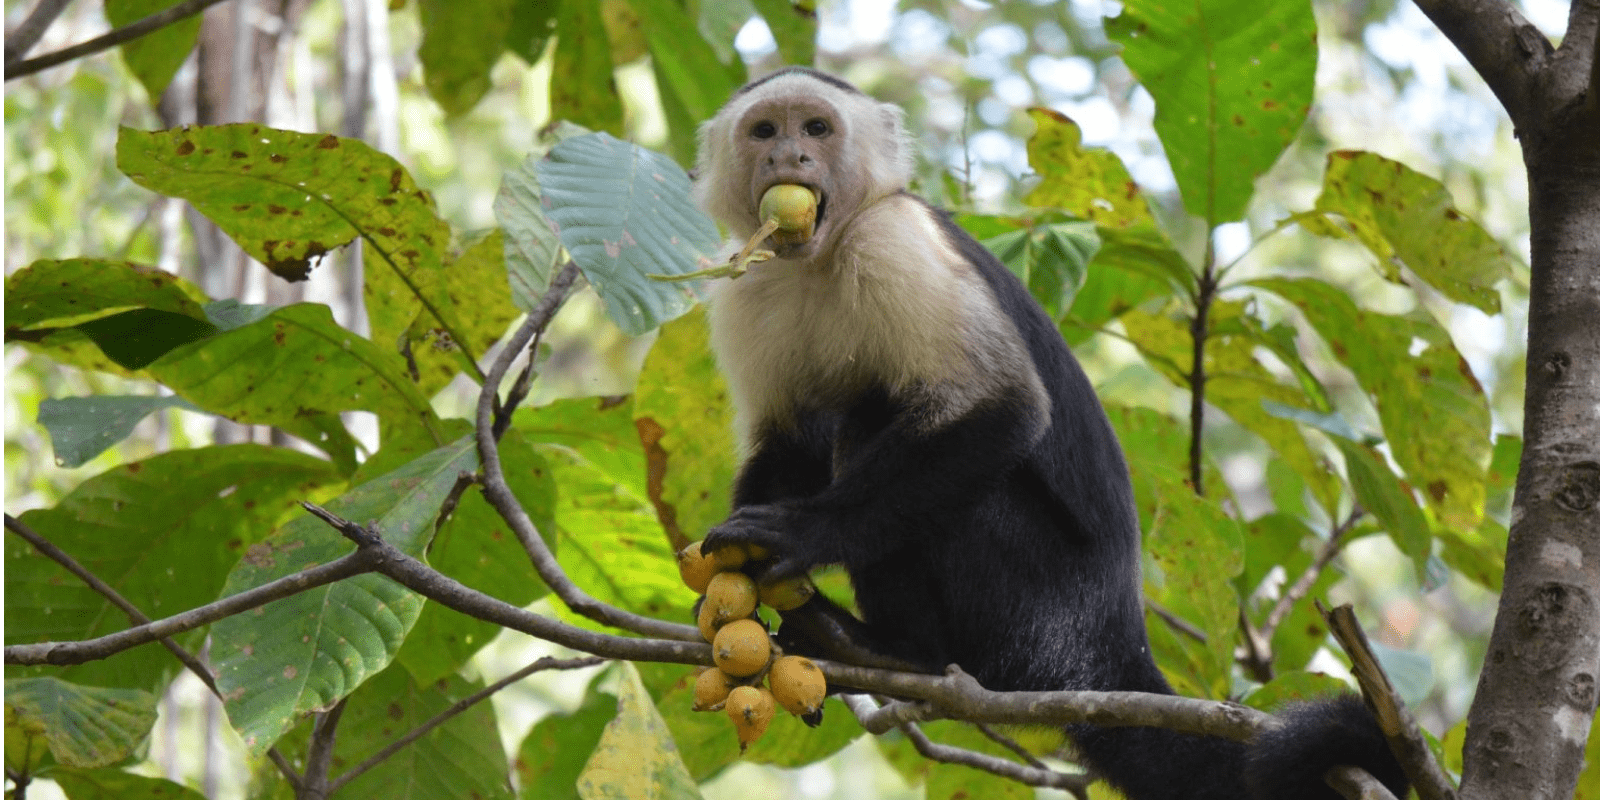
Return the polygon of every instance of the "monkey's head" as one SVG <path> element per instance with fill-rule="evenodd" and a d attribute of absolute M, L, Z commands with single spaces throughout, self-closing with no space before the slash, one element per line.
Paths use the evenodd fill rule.
<path fill-rule="evenodd" d="M 800 184 L 812 190 L 818 197 L 817 228 L 809 241 L 776 249 L 779 258 L 805 260 L 830 253 L 838 237 L 858 211 L 881 198 L 905 189 L 913 166 L 913 157 L 899 107 L 873 100 L 845 81 L 805 68 L 787 68 L 740 88 L 714 118 L 702 126 L 694 194 L 702 209 L 726 226 L 734 240 L 745 240 L 759 228 L 758 207 L 764 191 L 776 184 Z"/>

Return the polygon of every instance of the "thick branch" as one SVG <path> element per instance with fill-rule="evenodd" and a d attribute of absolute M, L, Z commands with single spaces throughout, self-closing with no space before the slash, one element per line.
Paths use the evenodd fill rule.
<path fill-rule="evenodd" d="M 21 62 L 7 63 L 5 79 L 9 80 L 33 74 L 48 68 L 134 40 L 200 12 L 225 0 L 183 0 L 185 1 L 88 41 Z"/>
<path fill-rule="evenodd" d="M 1555 51 L 1548 40 L 1508 0 L 1416 0 L 1417 5 L 1466 58 L 1476 72 L 1483 78 L 1510 116 L 1515 126 L 1520 129 L 1533 123 L 1536 75 Z"/>

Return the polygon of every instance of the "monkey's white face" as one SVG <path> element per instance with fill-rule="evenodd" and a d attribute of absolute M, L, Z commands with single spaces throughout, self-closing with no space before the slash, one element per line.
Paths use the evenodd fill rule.
<path fill-rule="evenodd" d="M 742 183 L 741 213 L 752 226 L 759 224 L 757 211 L 761 198 L 770 187 L 780 184 L 799 184 L 808 188 L 819 198 L 814 236 L 806 242 L 775 248 L 780 258 L 801 259 L 827 252 L 836 228 L 835 217 L 845 218 L 859 208 L 863 194 L 859 181 L 840 180 L 844 175 L 839 166 L 848 150 L 851 131 L 832 104 L 815 97 L 794 96 L 757 101 L 741 115 L 734 128 L 738 166 L 748 173 L 737 177 L 736 184 Z"/>

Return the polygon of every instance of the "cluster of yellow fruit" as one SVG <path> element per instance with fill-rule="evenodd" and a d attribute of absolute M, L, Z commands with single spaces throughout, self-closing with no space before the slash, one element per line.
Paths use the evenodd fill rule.
<path fill-rule="evenodd" d="M 711 555 L 702 555 L 698 541 L 677 554 L 680 576 L 691 589 L 704 595 L 698 615 L 698 627 L 703 637 L 712 644 L 715 667 L 706 668 L 696 676 L 694 711 L 725 710 L 734 725 L 742 751 L 765 732 L 778 705 L 798 716 L 815 721 L 826 693 L 826 682 L 820 669 L 806 657 L 777 654 L 766 627 L 755 614 L 758 603 L 782 611 L 800 607 L 815 594 L 815 588 L 805 575 L 758 587 L 751 577 L 737 570 L 747 562 L 764 558 L 766 553 L 743 548 L 728 548 Z"/>

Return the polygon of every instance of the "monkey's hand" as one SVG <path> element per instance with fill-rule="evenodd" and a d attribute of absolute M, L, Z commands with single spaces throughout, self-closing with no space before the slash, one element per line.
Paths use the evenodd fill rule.
<path fill-rule="evenodd" d="M 712 529 L 702 541 L 702 552 L 714 552 L 721 549 L 743 545 L 759 546 L 768 553 L 768 557 L 749 571 L 762 582 L 771 582 L 806 574 L 813 567 L 827 562 L 806 545 L 806 515 L 790 503 L 749 504 L 735 509 L 725 521 Z"/>

